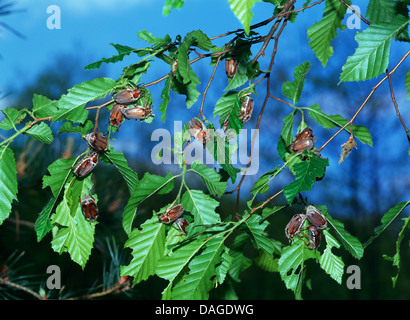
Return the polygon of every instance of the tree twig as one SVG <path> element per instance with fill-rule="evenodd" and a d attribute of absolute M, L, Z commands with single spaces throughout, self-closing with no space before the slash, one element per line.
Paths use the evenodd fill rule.
<path fill-rule="evenodd" d="M 393 90 L 393 88 L 390 74 L 388 70 L 386 70 L 386 73 L 388 77 L 390 90 L 392 101 L 395 107 L 397 116 L 398 116 L 403 127 L 405 131 L 409 143 L 410 145 L 410 140 L 409 131 L 399 111 L 398 104 L 397 104 Z"/>

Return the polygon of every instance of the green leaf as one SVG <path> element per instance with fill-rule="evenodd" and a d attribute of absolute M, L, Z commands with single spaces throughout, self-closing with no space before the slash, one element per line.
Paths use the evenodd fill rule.
<path fill-rule="evenodd" d="M 231 163 L 231 158 L 232 154 L 231 153 L 230 144 L 225 141 L 216 131 L 212 131 L 209 136 L 212 137 L 206 144 L 207 149 L 214 158 L 219 165 L 228 173 L 231 179 L 232 183 L 236 183 L 235 182 L 237 176 L 237 172 Z"/>
<path fill-rule="evenodd" d="M 132 193 L 124 210 L 123 217 L 123 225 L 124 229 L 128 235 L 130 235 L 133 221 L 135 217 L 138 207 L 143 201 L 155 194 L 160 192 L 160 190 L 169 184 L 172 188 L 174 181 L 175 177 L 169 172 L 166 177 L 163 177 L 146 173 L 140 181 Z"/>
<path fill-rule="evenodd" d="M 17 123 L 18 124 L 25 116 L 25 111 L 21 110 L 20 111 L 16 109 L 7 107 L 6 109 L 0 111 L 5 115 L 5 116 L 4 120 L 0 123 L 0 129 L 7 130 L 13 129 Z"/>
<path fill-rule="evenodd" d="M 170 100 L 170 91 L 172 87 L 172 82 L 173 82 L 172 78 L 174 77 L 170 76 L 169 76 L 166 81 L 164 85 L 164 87 L 161 93 L 162 102 L 161 102 L 159 111 L 162 113 L 161 120 L 163 122 L 165 121 L 167 108 L 168 104 Z"/>
<path fill-rule="evenodd" d="M 206 247 L 200 254 L 195 256 L 189 263 L 189 272 L 174 288 L 171 294 L 171 298 L 175 300 L 205 300 L 209 298 L 209 291 L 214 287 L 216 280 L 216 267 L 222 260 L 221 256 L 225 249 L 224 243 L 225 237 L 218 235 L 206 240 Z"/>
<path fill-rule="evenodd" d="M 56 198 L 51 198 L 50 200 L 40 213 L 35 223 L 35 229 L 37 236 L 37 240 L 39 243 L 50 230 L 51 232 L 52 226 L 49 217 L 56 202 Z"/>
<path fill-rule="evenodd" d="M 155 50 L 159 48 L 165 47 L 167 45 L 171 42 L 171 39 L 169 35 L 167 34 L 164 38 L 154 37 L 152 33 L 150 33 L 145 30 L 141 31 L 139 31 L 137 35 L 139 39 L 146 41 L 147 43 L 154 44 L 154 48 Z"/>
<path fill-rule="evenodd" d="M 199 79 L 195 73 L 192 69 L 188 63 L 187 70 L 188 68 L 189 82 L 185 84 L 179 81 L 171 81 L 172 89 L 175 92 L 181 95 L 185 95 L 186 97 L 186 104 L 187 108 L 189 108 L 193 106 L 198 99 L 199 95 L 200 97 L 200 93 L 196 88 L 200 83 Z M 178 60 L 178 65 L 180 65 L 180 63 Z"/>
<path fill-rule="evenodd" d="M 228 273 L 233 280 L 237 282 L 240 282 L 239 274 L 248 268 L 252 265 L 252 260 L 244 255 L 244 247 L 248 242 L 250 237 L 248 233 L 242 233 L 235 237 L 230 247 L 230 253 L 232 260 Z"/>
<path fill-rule="evenodd" d="M 58 102 L 58 108 L 52 121 L 57 121 L 68 120 L 74 122 L 84 123 L 87 119 L 88 111 L 84 109 L 85 105 L 89 102 L 103 98 L 108 94 L 110 94 L 116 83 L 113 79 L 107 78 L 97 78 L 90 81 L 86 81 L 80 84 L 79 84 L 68 90 L 68 94 L 62 96 Z"/>
<path fill-rule="evenodd" d="M 269 237 L 265 231 L 266 227 L 270 224 L 267 220 L 263 220 L 261 216 L 257 215 L 253 215 L 245 221 L 245 223 L 249 230 L 255 242 L 257 249 L 262 249 L 270 256 L 272 256 L 274 252 L 280 251 L 280 245 L 269 238 Z"/>
<path fill-rule="evenodd" d="M 51 216 L 51 223 L 53 227 L 52 231 L 53 237 L 51 244 L 54 251 L 60 254 L 66 252 L 68 252 L 72 260 L 78 264 L 84 269 L 93 248 L 94 236 L 96 222 L 91 223 L 86 220 L 82 212 L 81 207 L 79 202 L 80 196 L 86 193 L 88 194 L 93 185 L 91 181 L 91 175 L 81 181 L 74 178 L 66 184 L 63 200 L 59 204 L 56 209 L 56 213 Z"/>
<path fill-rule="evenodd" d="M 229 254 L 230 249 L 226 247 L 224 247 L 221 257 L 222 261 L 216 268 L 217 283 L 220 285 L 220 284 L 224 283 L 233 259 Z"/>
<path fill-rule="evenodd" d="M 8 218 L 10 214 L 13 200 L 17 200 L 18 187 L 17 184 L 17 172 L 15 160 L 13 151 L 10 148 L 2 146 L 0 149 L 0 177 L 1 175 L 0 184 L 0 226 L 4 220 Z"/>
<path fill-rule="evenodd" d="M 253 15 L 252 11 L 253 5 L 254 7 L 255 2 L 259 2 L 261 0 L 228 0 L 230 7 L 232 11 L 241 23 L 243 27 L 246 34 L 249 35 L 250 31 L 250 27 Z"/>
<path fill-rule="evenodd" d="M 70 176 L 71 172 L 70 168 L 73 166 L 78 158 L 72 158 L 68 159 L 59 159 L 49 166 L 48 169 L 50 173 L 50 176 L 44 175 L 43 178 L 43 188 L 50 187 L 53 194 L 53 196 L 48 203 L 43 209 L 40 213 L 35 223 L 35 229 L 37 236 L 37 241 L 40 242 L 47 233 L 51 230 L 52 226 L 50 221 L 50 217 L 56 204 L 60 194 L 64 188 L 67 181 Z"/>
<path fill-rule="evenodd" d="M 407 100 L 410 100 L 410 71 L 408 71 L 406 72 L 405 81 L 405 87 L 407 91 Z"/>
<path fill-rule="evenodd" d="M 219 202 L 213 199 L 208 195 L 204 194 L 201 190 L 193 190 L 187 189 L 183 195 L 181 200 L 181 204 L 185 210 L 191 213 L 194 217 L 193 226 L 204 226 L 216 224 L 221 222 L 219 215 L 214 210 L 219 206 Z"/>
<path fill-rule="evenodd" d="M 334 219 L 329 215 L 325 206 L 316 206 L 322 213 L 326 218 L 329 223 L 335 230 L 338 237 L 342 244 L 353 257 L 359 260 L 363 255 L 364 250 L 363 246 L 357 238 L 353 236 L 347 231 L 345 229 L 343 223 Z"/>
<path fill-rule="evenodd" d="M 341 258 L 333 254 L 332 249 L 334 247 L 338 248 L 341 246 L 326 229 L 322 231 L 326 239 L 326 248 L 320 258 L 319 261 L 321 268 L 328 274 L 337 282 L 340 284 L 342 283 L 342 277 L 344 273 L 344 264 Z"/>
<path fill-rule="evenodd" d="M 206 165 L 194 162 L 191 167 L 191 171 L 197 173 L 201 178 L 211 194 L 215 196 L 222 196 L 225 191 L 227 187 L 227 182 L 221 182 L 221 175 L 216 172 L 214 168 L 208 168 Z"/>
<path fill-rule="evenodd" d="M 215 116 L 219 115 L 220 117 L 219 121 L 221 126 L 223 124 L 227 117 L 229 117 L 232 112 L 232 110 L 238 97 L 238 92 L 233 91 L 229 91 L 229 92 L 224 93 L 220 99 L 216 102 L 214 109 L 213 115 Z"/>
<path fill-rule="evenodd" d="M 295 109 L 294 111 L 283 119 L 284 125 L 282 128 L 281 136 L 283 139 L 287 147 L 288 146 L 293 142 L 293 129 L 294 117 L 297 111 Z"/>
<path fill-rule="evenodd" d="M 376 24 L 386 22 L 390 22 L 394 21 L 399 9 L 400 3 L 399 1 L 385 0 L 373 0 L 375 1 L 370 1 L 366 11 L 366 15 L 369 19 L 372 24 Z"/>
<path fill-rule="evenodd" d="M 53 141 L 53 136 L 52 132 L 50 128 L 46 123 L 42 122 L 39 124 L 37 124 L 32 127 L 28 130 L 27 129 L 26 134 L 30 135 L 32 138 L 43 143 L 47 144 L 51 144 Z"/>
<path fill-rule="evenodd" d="M 209 51 L 212 45 L 211 41 L 209 39 L 203 32 L 199 30 L 195 30 L 187 34 L 178 49 L 177 60 L 178 58 L 178 70 L 183 80 L 183 84 L 187 84 L 192 81 L 200 83 L 198 82 L 200 81 L 194 78 L 197 78 L 190 65 L 189 60 L 189 51 L 192 46 L 196 46 L 206 51 Z"/>
<path fill-rule="evenodd" d="M 162 14 L 165 16 L 169 15 L 172 9 L 181 9 L 183 5 L 185 0 L 166 0 L 166 2 L 164 5 Z"/>
<path fill-rule="evenodd" d="M 311 27 L 307 29 L 309 34 L 307 36 L 310 40 L 309 45 L 316 56 L 322 64 L 325 67 L 329 59 L 333 54 L 333 49 L 331 45 L 332 40 L 337 36 L 337 28 L 343 30 L 342 21 L 345 15 L 347 7 L 343 3 L 338 0 L 327 0 L 322 19 Z M 351 4 L 351 0 L 346 2 Z"/>
<path fill-rule="evenodd" d="M 278 258 L 274 258 L 263 250 L 261 250 L 258 257 L 254 259 L 255 262 L 258 267 L 265 271 L 272 272 L 278 272 L 278 263 L 279 259 Z"/>
<path fill-rule="evenodd" d="M 159 261 L 157 267 L 156 272 L 158 276 L 171 282 L 177 277 L 188 264 L 189 262 L 198 252 L 204 246 L 206 242 L 201 239 L 196 239 L 191 241 L 184 245 L 177 246 L 174 250 L 172 250 L 171 254 L 164 257 Z"/>
<path fill-rule="evenodd" d="M 50 187 L 52 191 L 54 198 L 57 198 L 62 190 L 71 172 L 70 168 L 75 164 L 78 158 L 71 158 L 67 159 L 59 159 L 52 163 L 48 168 L 50 176 L 43 176 L 43 188 Z"/>
<path fill-rule="evenodd" d="M 373 24 L 361 33 L 357 33 L 355 38 L 358 43 L 358 47 L 353 55 L 348 58 L 345 64 L 342 68 L 342 72 L 340 76 L 340 82 L 349 81 L 357 81 L 371 79 L 385 72 L 389 65 L 390 49 L 390 43 L 392 38 L 406 26 L 408 25 L 409 19 L 398 15 L 394 21 L 386 23 Z"/>
<path fill-rule="evenodd" d="M 132 194 L 135 190 L 138 184 L 139 180 L 136 172 L 131 169 L 128 164 L 127 160 L 124 155 L 122 151 L 118 153 L 113 150 L 115 149 L 111 148 L 110 147 L 109 152 L 104 153 L 104 157 L 106 157 L 109 161 L 111 163 L 116 167 L 123 177 L 125 181 L 127 184 L 130 194 Z"/>
<path fill-rule="evenodd" d="M 49 99 L 46 97 L 40 95 L 34 94 L 33 99 L 33 106 L 32 110 L 35 117 L 40 118 L 44 118 L 46 117 L 53 116 L 57 109 L 57 101 L 53 101 Z"/>
<path fill-rule="evenodd" d="M 94 125 L 92 121 L 91 120 L 87 120 L 84 124 L 80 124 L 76 126 L 75 126 L 70 122 L 64 122 L 64 123 L 60 128 L 58 132 L 59 134 L 62 133 L 77 133 L 81 135 L 81 136 L 85 135 L 91 131 L 94 127 Z"/>
<path fill-rule="evenodd" d="M 369 238 L 363 246 L 365 248 L 376 238 L 395 220 L 395 218 L 399 216 L 403 211 L 410 203 L 410 201 L 405 201 L 407 202 L 401 202 L 392 208 L 385 214 L 383 216 L 381 220 L 382 224 L 374 229 L 374 233 L 376 233 L 371 237 Z"/>
<path fill-rule="evenodd" d="M 116 63 L 123 60 L 125 56 L 127 56 L 136 51 L 136 49 L 126 46 L 123 45 L 110 43 L 117 51 L 119 53 L 109 58 L 103 58 L 99 61 L 90 64 L 86 66 L 85 65 L 85 70 L 89 70 L 96 69 L 100 68 L 103 63 L 109 64 L 110 63 Z"/>
<path fill-rule="evenodd" d="M 278 262 L 278 267 L 281 277 L 285 284 L 287 289 L 294 291 L 296 293 L 300 288 L 302 284 L 303 276 L 304 262 L 309 259 L 313 259 L 318 257 L 319 253 L 312 250 L 308 248 L 302 240 L 303 239 L 298 238 L 289 246 L 285 247 L 282 251 L 281 256 Z"/>
<path fill-rule="evenodd" d="M 150 276 L 155 274 L 158 262 L 162 257 L 164 252 L 165 234 L 165 225 L 158 222 L 158 218 L 154 214 L 154 216 L 141 225 L 141 230 L 137 229 L 133 230 L 125 244 L 125 248 L 131 248 L 133 257 L 128 266 L 121 266 L 121 276 L 125 276 L 128 275 L 134 277 L 133 285 L 145 280 Z"/>
<path fill-rule="evenodd" d="M 394 288 L 396 284 L 400 271 L 400 249 L 401 243 L 404 237 L 406 230 L 410 228 L 410 216 L 405 219 L 403 219 L 404 223 L 402 228 L 397 238 L 396 245 L 396 251 L 392 258 L 386 255 L 383 255 L 383 258 L 389 261 L 392 261 L 392 265 L 396 267 L 397 267 L 397 272 L 396 276 L 392 277 L 393 287 Z"/>
<path fill-rule="evenodd" d="M 268 191 L 269 187 L 268 183 L 272 179 L 270 178 L 278 172 L 278 168 L 276 168 L 274 169 L 269 171 L 262 175 L 255 183 L 250 192 L 251 193 L 255 196 L 260 193 L 264 194 L 265 193 Z"/>
<path fill-rule="evenodd" d="M 328 115 L 324 113 L 320 108 L 318 104 L 315 104 L 308 108 L 309 114 L 318 124 L 327 129 L 338 127 L 340 128 L 344 126 L 348 121 L 340 115 Z M 373 146 L 373 143 L 371 135 L 369 131 L 365 126 L 357 125 L 353 125 L 353 131 L 352 129 L 353 134 L 357 139 L 363 143 L 368 145 Z M 350 126 L 347 126 L 344 130 L 350 134 Z"/>
<path fill-rule="evenodd" d="M 299 192 L 311 190 L 312 186 L 316 182 L 316 178 L 321 178 L 325 173 L 325 169 L 329 164 L 328 159 L 321 158 L 317 156 L 312 153 L 309 153 L 310 155 L 307 160 L 297 163 L 292 167 L 295 172 L 295 181 L 288 185 L 283 188 L 285 197 L 290 205 L 294 198 Z"/>
<path fill-rule="evenodd" d="M 282 87 L 282 91 L 284 95 L 285 96 L 290 100 L 292 101 L 294 105 L 299 102 L 303 89 L 306 76 L 310 69 L 310 63 L 307 61 L 300 65 L 295 68 L 294 76 L 295 80 L 292 82 L 287 82 L 283 83 Z"/>

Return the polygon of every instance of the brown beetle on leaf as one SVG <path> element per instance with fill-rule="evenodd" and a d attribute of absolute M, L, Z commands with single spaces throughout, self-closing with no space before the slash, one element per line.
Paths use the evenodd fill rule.
<path fill-rule="evenodd" d="M 82 178 L 88 175 L 94 168 L 97 165 L 98 161 L 98 153 L 96 152 L 91 152 L 86 156 L 74 166 L 70 169 L 74 168 L 74 173 L 77 177 Z"/>
<path fill-rule="evenodd" d="M 177 205 L 168 209 L 163 213 L 159 215 L 159 221 L 162 223 L 166 224 L 170 224 L 180 218 L 183 213 L 184 213 L 184 207 L 183 209 L 182 205 Z"/>
<path fill-rule="evenodd" d="M 138 87 L 134 89 L 128 89 L 121 91 L 117 93 L 113 96 L 114 99 L 117 104 L 127 104 L 134 103 L 142 97 L 143 93 L 144 92 Z"/>
<path fill-rule="evenodd" d="M 285 234 L 287 238 L 293 240 L 296 235 L 301 231 L 303 224 L 307 218 L 305 214 L 295 214 L 291 219 L 287 225 L 285 229 Z"/>
<path fill-rule="evenodd" d="M 315 226 L 314 225 L 310 225 L 308 228 L 308 234 L 309 244 L 311 249 L 316 249 L 319 247 L 321 240 L 321 230 Z"/>
<path fill-rule="evenodd" d="M 89 196 L 85 194 L 82 200 L 80 199 L 81 209 L 87 221 L 94 221 L 97 219 L 98 215 L 98 207 L 96 203 L 94 198 L 91 196 L 90 198 Z"/>
<path fill-rule="evenodd" d="M 94 132 L 88 134 L 84 136 L 84 138 L 88 145 L 95 151 L 99 153 L 103 153 L 107 151 L 108 139 L 101 134 L 97 132 L 95 134 Z"/>
<path fill-rule="evenodd" d="M 152 113 L 152 108 L 151 106 L 149 107 L 137 107 L 125 108 L 121 110 L 121 111 L 125 118 L 129 120 L 133 119 L 138 120 L 144 120 L 148 118 Z"/>
<path fill-rule="evenodd" d="M 306 209 L 306 214 L 307 218 L 312 225 L 319 229 L 323 229 L 327 227 L 327 219 L 322 215 L 320 211 L 313 206 L 311 205 L 309 205 Z"/>
<path fill-rule="evenodd" d="M 204 144 L 208 141 L 208 131 L 204 123 L 200 120 L 196 118 L 194 118 L 190 120 L 188 125 L 188 129 L 192 137 L 193 137 L 199 141 Z"/>
<path fill-rule="evenodd" d="M 228 60 L 225 60 L 225 70 L 226 74 L 229 78 L 233 78 L 235 76 L 237 69 L 237 62 L 235 58 L 232 58 Z"/>
<path fill-rule="evenodd" d="M 175 222 L 177 230 L 181 231 L 184 235 L 187 235 L 186 229 L 189 225 L 189 222 L 184 218 L 178 218 Z"/>
<path fill-rule="evenodd" d="M 243 99 L 243 100 L 241 104 L 241 109 L 239 113 L 239 117 L 240 119 L 243 123 L 247 121 L 251 118 L 254 107 L 254 101 L 251 97 L 247 96 Z"/>
<path fill-rule="evenodd" d="M 316 140 L 316 138 L 313 134 L 313 130 L 309 127 L 307 127 L 299 133 L 289 147 L 290 151 L 293 153 L 300 153 L 304 151 L 304 150 L 308 150 L 312 149 Z"/>
<path fill-rule="evenodd" d="M 124 116 L 122 112 L 120 111 L 126 107 L 125 105 L 118 104 L 114 104 L 110 112 L 109 125 L 110 125 L 118 129 L 119 129 L 121 125 L 124 118 Z"/>

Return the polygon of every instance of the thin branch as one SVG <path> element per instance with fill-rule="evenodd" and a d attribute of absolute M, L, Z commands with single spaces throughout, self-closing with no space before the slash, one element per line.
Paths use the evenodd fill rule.
<path fill-rule="evenodd" d="M 212 74 L 204 91 L 202 95 L 204 95 L 203 96 L 200 108 L 198 115 L 198 119 L 201 114 L 204 119 L 205 117 L 203 113 L 203 109 L 206 95 L 214 78 L 216 71 L 222 57 L 222 55 L 220 55 L 217 60 Z"/>
<path fill-rule="evenodd" d="M 392 101 L 395 107 L 397 116 L 398 116 L 402 125 L 405 130 L 406 134 L 409 143 L 410 145 L 410 140 L 409 131 L 404 122 L 399 111 L 398 104 L 397 104 L 393 90 L 393 88 L 390 74 L 387 69 L 386 72 L 386 73 L 388 77 L 390 90 Z"/>
<path fill-rule="evenodd" d="M 129 287 L 130 281 L 128 278 L 125 282 L 119 282 L 110 288 L 106 290 L 100 291 L 102 292 L 97 292 L 77 297 L 70 298 L 67 300 L 87 300 L 96 298 L 108 295 L 119 290 Z"/>
<path fill-rule="evenodd" d="M 387 75 L 377 83 L 375 87 L 373 87 L 371 91 L 362 104 L 358 109 L 350 120 L 343 126 L 330 138 L 318 149 L 315 152 L 320 153 L 324 147 L 325 147 L 341 132 L 349 125 L 352 125 L 355 119 L 369 100 L 374 93 L 377 88 L 390 76 Z M 407 51 L 396 65 L 389 74 L 390 75 L 396 72 L 397 69 L 404 61 L 410 54 L 410 50 L 408 51 Z"/>
<path fill-rule="evenodd" d="M 260 112 L 258 116 L 254 134 L 251 141 L 251 145 L 250 156 L 246 168 L 247 169 L 250 165 L 252 161 L 252 156 L 256 134 L 258 134 L 258 131 L 262 117 L 264 111 L 268 100 L 270 96 L 270 72 L 266 74 L 266 95 Z M 268 70 L 272 70 L 276 56 L 279 39 L 284 29 L 287 24 L 287 17 L 286 17 L 280 29 L 277 34 L 274 38 L 274 46 L 273 51 L 271 56 L 271 60 L 269 65 Z M 239 213 L 240 188 L 246 176 L 246 171 L 237 186 L 232 192 L 237 192 L 237 205 L 236 212 Z"/>
<path fill-rule="evenodd" d="M 269 198 L 260 205 L 257 207 L 253 208 L 249 214 L 249 216 L 253 214 L 256 210 L 261 209 L 271 201 L 283 192 L 283 189 L 282 189 L 275 194 Z"/>
<path fill-rule="evenodd" d="M 371 24 L 372 23 L 360 15 L 360 13 L 359 13 L 351 6 L 346 2 L 343 0 L 339 0 L 340 2 L 348 8 L 356 15 L 365 23 L 370 26 Z"/>
<path fill-rule="evenodd" d="M 3 285 L 11 287 L 25 292 L 28 293 L 33 296 L 39 300 L 46 300 L 46 298 L 37 293 L 32 290 L 28 288 L 10 281 L 2 278 L 0 278 L 0 285 Z"/>

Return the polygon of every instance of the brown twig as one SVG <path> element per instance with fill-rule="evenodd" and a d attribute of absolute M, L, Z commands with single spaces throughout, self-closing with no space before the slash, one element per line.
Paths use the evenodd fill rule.
<path fill-rule="evenodd" d="M 351 6 L 346 2 L 343 0 L 339 0 L 340 2 L 348 8 L 357 16 L 365 23 L 370 26 L 371 24 L 372 23 L 360 15 L 360 13 L 359 13 Z"/>
<path fill-rule="evenodd" d="M 377 88 L 390 76 L 387 75 L 382 79 L 374 86 L 369 94 L 350 120 L 343 126 L 330 138 L 318 149 L 316 151 L 319 153 L 341 132 L 349 125 L 352 125 L 355 119 L 369 100 L 374 93 Z M 402 57 L 389 74 L 390 75 L 396 72 L 397 69 L 410 54 L 410 50 L 409 49 Z"/>
<path fill-rule="evenodd" d="M 114 285 L 110 288 L 102 291 L 84 295 L 82 296 L 70 298 L 67 300 L 88 300 L 108 295 L 119 290 L 123 289 L 128 287 L 130 283 L 130 279 L 128 279 L 124 282 L 119 282 Z"/>
<path fill-rule="evenodd" d="M 268 100 L 270 96 L 270 72 L 266 74 L 266 93 L 265 98 L 260 111 L 257 121 L 254 134 L 251 141 L 251 147 L 249 159 L 245 169 L 248 169 L 252 161 L 252 156 L 256 134 L 258 134 L 258 131 L 262 117 L 264 111 Z M 279 39 L 284 29 L 287 24 L 287 20 L 288 16 L 286 16 L 280 29 L 277 34 L 274 38 L 274 46 L 268 70 L 272 70 L 276 56 Z M 239 213 L 240 188 L 246 176 L 246 171 L 237 186 L 232 192 L 237 192 L 237 205 L 236 212 Z M 293 5 L 294 1 L 290 1 L 288 9 Z"/>
<path fill-rule="evenodd" d="M 28 288 L 10 281 L 2 278 L 0 278 L 0 285 L 5 285 L 25 292 L 28 293 L 33 296 L 39 300 L 46 300 L 46 298 L 37 293 L 32 290 Z"/>
<path fill-rule="evenodd" d="M 388 77 L 390 90 L 392 101 L 395 107 L 397 116 L 398 116 L 403 127 L 406 133 L 407 138 L 410 145 L 410 140 L 409 131 L 404 122 L 399 111 L 398 104 L 397 104 L 393 90 L 393 88 L 390 74 L 388 70 L 386 70 L 386 73 Z"/>
<path fill-rule="evenodd" d="M 201 104 L 199 112 L 197 117 L 199 118 L 200 114 L 205 120 L 205 117 L 203 113 L 203 109 L 206 96 L 207 93 L 213 80 L 218 66 L 222 57 L 222 55 L 219 55 L 217 60 L 212 74 L 204 91 L 202 95 L 203 95 Z"/>
<path fill-rule="evenodd" d="M 250 213 L 249 212 L 249 216 L 253 214 L 256 210 L 261 209 L 267 204 L 283 192 L 283 189 L 282 189 L 275 194 L 269 198 L 260 205 L 252 209 Z"/>

